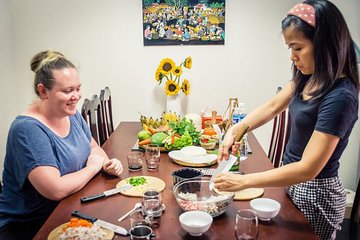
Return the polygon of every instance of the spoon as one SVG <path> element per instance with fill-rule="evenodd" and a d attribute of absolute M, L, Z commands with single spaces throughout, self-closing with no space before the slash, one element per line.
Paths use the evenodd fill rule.
<path fill-rule="evenodd" d="M 119 222 L 123 220 L 127 217 L 134 211 L 141 208 L 142 206 L 142 204 L 138 202 L 139 203 L 136 203 L 133 209 L 132 209 L 128 212 L 118 219 Z"/>

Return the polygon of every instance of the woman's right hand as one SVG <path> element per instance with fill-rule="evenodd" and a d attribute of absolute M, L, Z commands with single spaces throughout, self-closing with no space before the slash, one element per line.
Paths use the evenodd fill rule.
<path fill-rule="evenodd" d="M 104 163 L 104 158 L 98 155 L 94 154 L 93 154 L 89 156 L 86 165 L 86 167 L 92 168 L 96 173 L 100 171 Z"/>
<path fill-rule="evenodd" d="M 230 150 L 232 154 L 236 154 L 239 148 L 240 144 L 240 142 L 235 142 L 235 131 L 233 134 L 234 129 L 232 128 L 230 128 L 226 134 L 219 149 L 219 152 L 217 160 L 219 162 L 223 160 L 224 157 L 227 161 L 229 158 L 229 152 Z"/>

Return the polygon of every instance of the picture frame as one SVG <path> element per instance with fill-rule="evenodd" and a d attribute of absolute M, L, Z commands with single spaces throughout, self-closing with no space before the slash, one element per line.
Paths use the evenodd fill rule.
<path fill-rule="evenodd" d="M 143 0 L 143 7 L 142 11 L 143 23 L 143 38 L 144 46 L 175 45 L 224 45 L 225 41 L 225 0 Z"/>

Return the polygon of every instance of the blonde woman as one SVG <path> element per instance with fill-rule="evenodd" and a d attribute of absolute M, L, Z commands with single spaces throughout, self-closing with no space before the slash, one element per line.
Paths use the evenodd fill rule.
<path fill-rule="evenodd" d="M 81 96 L 81 84 L 79 74 L 75 66 L 61 53 L 54 51 L 44 51 L 35 55 L 31 61 L 31 70 L 35 73 L 34 84 L 34 90 L 38 98 L 35 102 L 29 105 L 27 109 L 13 121 L 8 134 L 3 176 L 3 187 L 0 197 L 0 239 L 31 239 L 56 206 L 60 200 L 82 189 L 101 169 L 112 175 L 119 176 L 123 170 L 121 162 L 116 159 L 109 159 L 106 154 L 98 145 L 91 136 L 90 130 L 76 108 Z"/>

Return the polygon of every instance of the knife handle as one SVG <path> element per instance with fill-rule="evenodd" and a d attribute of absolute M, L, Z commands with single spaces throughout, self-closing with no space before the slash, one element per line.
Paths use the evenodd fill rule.
<path fill-rule="evenodd" d="M 92 201 L 100 198 L 104 198 L 106 196 L 104 195 L 106 194 L 103 193 L 99 194 L 87 197 L 83 197 L 79 200 L 81 200 L 81 203 L 84 203 Z"/>
<path fill-rule="evenodd" d="M 74 217 L 77 217 L 82 219 L 87 220 L 93 223 L 98 219 L 96 218 L 94 218 L 83 213 L 77 210 L 75 210 L 70 214 Z"/>

